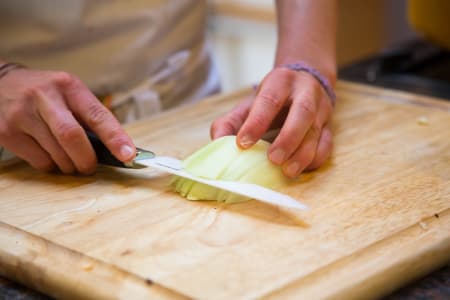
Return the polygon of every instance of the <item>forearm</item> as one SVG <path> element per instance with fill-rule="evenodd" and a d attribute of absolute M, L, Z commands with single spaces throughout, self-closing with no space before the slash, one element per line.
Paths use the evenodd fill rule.
<path fill-rule="evenodd" d="M 336 79 L 336 55 L 335 55 L 337 7 L 337 0 L 277 0 L 278 43 L 275 61 L 275 66 L 302 61 L 307 63 L 321 72 L 334 86 Z"/>

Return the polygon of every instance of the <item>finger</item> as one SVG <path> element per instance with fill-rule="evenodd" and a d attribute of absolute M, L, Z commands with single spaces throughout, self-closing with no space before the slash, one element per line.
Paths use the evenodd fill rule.
<path fill-rule="evenodd" d="M 321 128 L 313 124 L 308 131 L 301 144 L 291 157 L 290 157 L 282 167 L 284 174 L 289 177 L 294 178 L 298 176 L 314 159 L 317 148 L 321 134 Z"/>
<path fill-rule="evenodd" d="M 322 91 L 322 96 L 319 105 L 319 107 L 316 118 L 318 123 L 319 124 L 323 127 L 325 123 L 326 125 L 330 121 L 334 108 L 331 102 L 323 92 Z"/>
<path fill-rule="evenodd" d="M 258 91 L 247 118 L 239 131 L 237 136 L 238 144 L 243 148 L 247 148 L 254 144 L 259 139 L 260 139 L 269 128 L 273 121 L 280 111 L 290 100 L 290 84 L 291 80 L 286 79 L 286 76 L 291 76 L 295 73 L 288 70 L 281 69 L 274 71 L 265 78 Z M 272 79 L 277 77 L 282 79 Z"/>
<path fill-rule="evenodd" d="M 333 140 L 332 133 L 330 128 L 327 124 L 322 130 L 319 142 L 314 159 L 313 160 L 308 166 L 305 170 L 313 170 L 318 168 L 328 159 L 331 154 L 333 145 Z"/>
<path fill-rule="evenodd" d="M 68 174 L 75 172 L 75 167 L 70 158 L 59 144 L 53 135 L 50 130 L 40 116 L 30 116 L 21 126 L 23 131 L 34 138 L 34 139 L 51 157 L 58 167 L 63 173 Z"/>
<path fill-rule="evenodd" d="M 319 108 L 316 114 L 315 120 L 309 129 L 307 134 L 296 151 L 299 156 L 298 158 L 285 164 L 285 171 L 290 167 L 291 177 L 296 177 L 306 168 L 310 166 L 312 162 L 308 163 L 311 159 L 311 155 L 314 155 L 312 160 L 316 159 L 316 162 L 319 166 L 323 162 L 322 157 L 322 152 L 317 153 L 320 139 L 322 136 L 322 129 L 329 121 L 331 117 L 333 109 L 333 106 L 323 91 L 320 88 L 319 95 Z M 330 134 L 329 129 L 326 129 L 324 135 Z M 295 160 L 300 163 L 297 164 Z M 313 133 L 319 133 L 317 135 Z M 300 168 L 297 171 L 296 168 Z M 325 149 L 321 149 L 321 151 Z"/>
<path fill-rule="evenodd" d="M 211 126 L 210 133 L 212 139 L 216 139 L 223 136 L 230 135 L 236 135 L 239 130 L 247 117 L 250 109 L 253 97 L 249 97 L 244 101 L 240 103 L 236 106 L 228 113 L 224 116 L 215 120 Z"/>
<path fill-rule="evenodd" d="M 52 171 L 56 167 L 52 159 L 48 153 L 31 137 L 27 135 L 22 133 L 17 132 L 12 134 L 6 139 L 2 141 L 2 145 L 11 152 L 18 156 L 20 158 L 28 162 L 33 168 L 46 172 Z"/>
<path fill-rule="evenodd" d="M 316 118 L 317 108 L 317 91 L 313 88 L 306 88 L 296 95 L 293 101 L 285 122 L 280 131 L 277 137 L 269 149 L 269 159 L 276 164 L 283 164 L 296 150 L 302 142 L 306 134 Z"/>
<path fill-rule="evenodd" d="M 84 130 L 74 117 L 67 107 L 62 95 L 56 90 L 48 94 L 38 93 L 37 96 L 39 97 L 38 108 L 40 116 L 44 120 L 57 142 L 73 163 L 78 172 L 85 174 L 92 174 L 95 170 L 97 161 L 94 151 L 87 138 Z"/>
<path fill-rule="evenodd" d="M 286 120 L 287 116 L 289 112 L 290 107 L 286 106 L 281 109 L 281 110 L 275 118 L 272 123 L 269 129 L 270 130 L 281 129 Z"/>
<path fill-rule="evenodd" d="M 102 141 L 112 153 L 115 157 L 124 162 L 132 160 L 135 157 L 136 149 L 131 139 L 128 135 L 122 128 L 120 124 L 110 111 L 101 104 L 100 102 L 80 80 L 62 72 L 60 81 L 63 88 L 65 97 L 69 108 L 75 115 L 78 120 L 79 120 L 91 130 L 98 135 Z M 85 150 L 88 146 L 88 141 L 85 134 L 83 139 L 80 138 L 80 144 Z"/>

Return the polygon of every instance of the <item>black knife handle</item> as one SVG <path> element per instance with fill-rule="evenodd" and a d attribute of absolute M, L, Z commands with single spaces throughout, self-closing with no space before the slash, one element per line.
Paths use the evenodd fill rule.
<path fill-rule="evenodd" d="M 86 130 L 86 133 L 89 140 L 96 154 L 98 163 L 106 165 L 127 168 L 127 166 L 122 162 L 115 157 L 103 143 L 98 136 L 94 133 L 90 131 Z"/>

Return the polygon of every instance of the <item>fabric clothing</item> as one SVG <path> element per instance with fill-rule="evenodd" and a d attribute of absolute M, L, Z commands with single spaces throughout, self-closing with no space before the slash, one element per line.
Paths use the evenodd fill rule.
<path fill-rule="evenodd" d="M 194 101 L 218 90 L 219 84 L 218 77 L 210 57 L 205 38 L 207 7 L 206 0 L 73 0 L 69 1 L 49 0 L 1 0 L 0 5 L 0 58 L 5 61 L 18 62 L 32 68 L 46 70 L 63 70 L 76 75 L 89 86 L 92 91 L 99 96 L 112 95 L 111 106 L 120 121 L 127 122 L 184 103 Z"/>
<path fill-rule="evenodd" d="M 179 105 L 193 102 L 219 90 L 219 79 L 206 42 L 207 0 L 72 0 L 68 1 L 52 0 L 0 0 L 0 59 L 9 62 L 16 62 L 34 69 L 66 71 L 79 77 L 100 98 L 108 98 L 108 105 L 122 123 L 133 121 Z M 12 154 L 0 147 L 0 161 L 11 158 Z"/>

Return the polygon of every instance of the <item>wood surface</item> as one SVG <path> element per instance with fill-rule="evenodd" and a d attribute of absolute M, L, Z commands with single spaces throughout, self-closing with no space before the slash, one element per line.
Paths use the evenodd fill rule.
<path fill-rule="evenodd" d="M 95 176 L 87 177 L 40 173 L 21 163 L 0 168 L 0 275 L 15 279 L 46 293 L 66 297 L 92 297 L 138 299 L 150 294 L 160 298 L 189 297 L 200 299 L 248 299 L 257 298 L 280 299 L 330 299 L 375 298 L 388 293 L 409 281 L 446 264 L 450 258 L 450 103 L 435 99 L 354 84 L 340 82 L 337 89 L 338 99 L 334 120 L 335 147 L 330 161 L 317 171 L 303 174 L 297 181 L 282 191 L 312 206 L 307 212 L 289 211 L 254 201 L 231 205 L 208 202 L 188 201 L 171 192 L 167 186 L 168 176 L 152 169 L 129 170 L 100 167 Z M 251 91 L 244 90 L 237 93 L 213 98 L 191 107 L 185 107 L 126 126 L 137 145 L 160 154 L 184 158 L 209 140 L 209 124 L 216 117 L 227 111 Z"/>
<path fill-rule="evenodd" d="M 0 274 L 5 275 L 12 275 L 12 279 L 21 282 L 32 282 L 37 288 L 58 299 L 111 299 L 116 297 L 127 299 L 186 299 L 173 291 L 164 288 L 148 279 L 139 277 L 117 268 L 111 265 L 69 249 L 60 246 L 42 238 L 13 227 L 0 221 L 0 264 L 2 268 Z"/>

